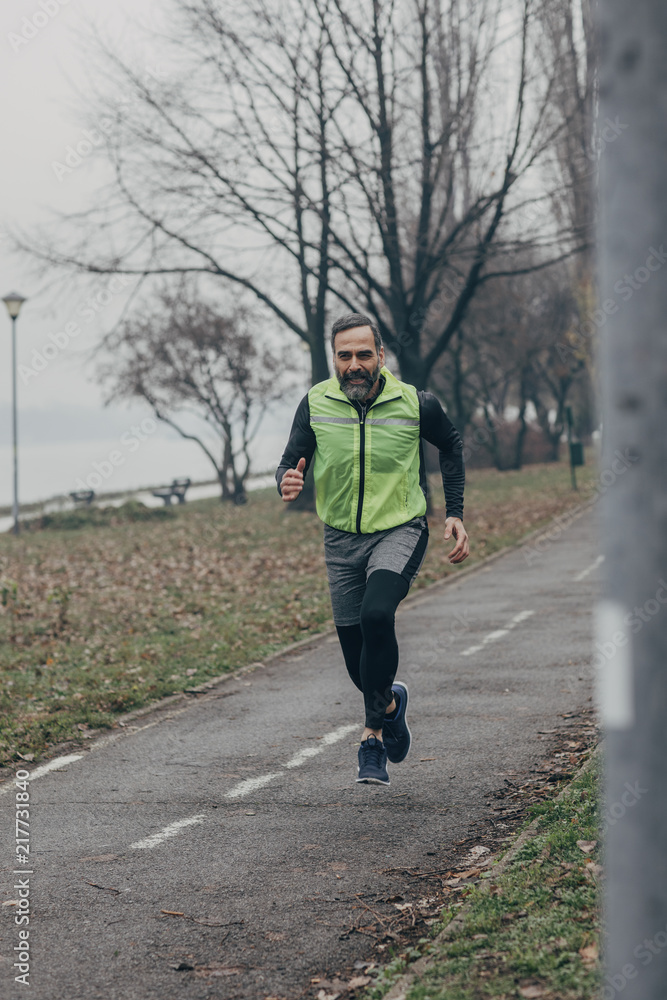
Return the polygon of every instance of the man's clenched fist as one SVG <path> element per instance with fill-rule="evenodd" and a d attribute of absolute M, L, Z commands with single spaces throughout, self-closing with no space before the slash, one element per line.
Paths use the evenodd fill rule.
<path fill-rule="evenodd" d="M 288 502 L 295 500 L 303 488 L 304 479 L 303 472 L 307 461 L 303 457 L 298 460 L 296 469 L 286 471 L 281 480 L 281 494 L 283 501 Z"/>

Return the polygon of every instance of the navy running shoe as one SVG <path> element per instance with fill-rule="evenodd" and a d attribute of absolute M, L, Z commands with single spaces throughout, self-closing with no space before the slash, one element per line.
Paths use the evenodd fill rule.
<path fill-rule="evenodd" d="M 390 782 L 386 767 L 387 761 L 387 752 L 382 742 L 372 735 L 365 740 L 361 742 L 358 753 L 358 760 L 359 764 L 357 782 L 380 784 L 388 786 Z"/>
<path fill-rule="evenodd" d="M 411 744 L 411 734 L 407 724 L 406 715 L 409 695 L 407 685 L 399 681 L 392 684 L 392 691 L 397 704 L 397 708 L 392 718 L 385 717 L 382 730 L 382 738 L 387 752 L 388 760 L 393 763 L 400 763 L 406 758 Z"/>

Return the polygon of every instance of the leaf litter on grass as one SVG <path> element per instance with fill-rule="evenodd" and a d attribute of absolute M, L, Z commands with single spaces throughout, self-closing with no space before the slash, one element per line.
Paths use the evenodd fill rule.
<path fill-rule="evenodd" d="M 0 739 L 0 765 L 32 752 L 38 760 L 50 747 L 68 740 L 76 744 L 96 729 L 112 726 L 119 715 L 266 657 L 294 641 L 332 626 L 322 542 L 322 526 L 315 514 L 286 512 L 273 490 L 253 492 L 244 508 L 209 500 L 188 503 L 167 518 L 89 524 L 76 530 L 50 529 L 0 537 Z M 466 493 L 466 518 L 472 538 L 472 563 L 581 501 L 571 492 L 566 467 L 550 464 L 505 474 L 489 470 L 472 473 Z M 431 543 L 414 591 L 455 571 L 447 559 L 450 546 Z M 432 525 L 444 522 L 442 488 L 434 481 Z"/>

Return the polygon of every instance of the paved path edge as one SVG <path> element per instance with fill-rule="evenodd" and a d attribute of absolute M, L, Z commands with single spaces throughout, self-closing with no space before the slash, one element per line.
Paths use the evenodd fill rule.
<path fill-rule="evenodd" d="M 143 716 L 180 700 L 189 700 L 188 695 L 206 693 L 218 685 L 266 666 L 292 652 L 315 644 L 335 633 L 335 628 L 330 627 L 322 631 L 287 645 L 263 660 L 239 667 L 202 683 L 143 707 L 132 711 L 118 718 L 118 724 L 126 724 L 132 720 Z M 470 567 L 465 567 L 446 577 L 433 582 L 415 593 L 409 593 L 401 603 L 399 611 L 415 605 L 440 587 L 453 586 L 469 576 L 479 572 L 503 556 L 531 542 L 547 536 L 554 531 L 554 525 L 550 524 L 536 529 L 484 558 Z M 587 512 L 597 502 L 595 497 L 558 516 L 561 520 L 566 519 L 569 524 Z M 559 533 L 564 529 L 558 527 Z"/>
<path fill-rule="evenodd" d="M 193 701 L 193 695 L 205 695 L 220 685 L 265 667 L 293 651 L 313 646 L 336 633 L 334 627 L 329 628 L 283 647 L 263 660 L 244 665 L 192 687 L 131 711 L 117 718 L 112 729 L 131 731 L 133 721 L 182 703 L 188 704 Z M 596 504 L 597 496 L 555 516 L 548 525 L 537 528 L 472 565 L 434 582 L 415 593 L 409 593 L 401 604 L 398 613 L 429 597 L 438 588 L 455 586 L 469 576 L 482 571 L 489 565 L 507 554 L 531 542 L 547 537 L 555 531 L 559 534 L 564 530 L 563 522 L 572 523 Z M 87 751 L 100 748 L 108 742 L 117 738 L 118 733 L 110 734 L 107 729 L 98 729 L 88 734 L 86 743 L 78 746 L 80 750 Z M 50 753 L 40 758 L 38 763 L 42 764 L 74 749 L 70 739 L 50 749 Z M 9 778 L 8 774 L 0 778 L 0 785 Z M 6 765 L 1 771 L 11 771 L 11 765 Z"/>
<path fill-rule="evenodd" d="M 471 903 L 465 903 L 427 947 L 429 951 L 411 965 L 410 969 L 394 982 L 389 991 L 383 996 L 383 1000 L 405 1000 L 411 987 L 438 959 L 430 952 L 437 950 L 437 945 L 446 941 L 459 929 L 465 920 L 471 907 Z M 495 877 L 503 873 L 526 843 L 537 833 L 540 817 L 535 817 L 525 829 L 520 833 L 507 851 L 489 871 Z M 602 739 L 593 749 L 587 759 L 563 787 L 553 801 L 560 802 L 565 796 L 574 782 L 594 766 L 598 759 L 603 755 L 604 742 Z M 490 877 L 477 884 L 478 890 L 483 893 L 488 892 L 492 881 Z"/>

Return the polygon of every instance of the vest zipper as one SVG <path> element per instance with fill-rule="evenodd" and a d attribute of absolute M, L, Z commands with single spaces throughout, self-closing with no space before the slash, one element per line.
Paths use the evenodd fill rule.
<path fill-rule="evenodd" d="M 360 403 L 361 409 L 359 421 L 360 425 L 360 464 L 359 491 L 356 524 L 356 532 L 361 534 L 361 523 L 364 493 L 365 479 L 365 424 L 366 406 Z"/>

